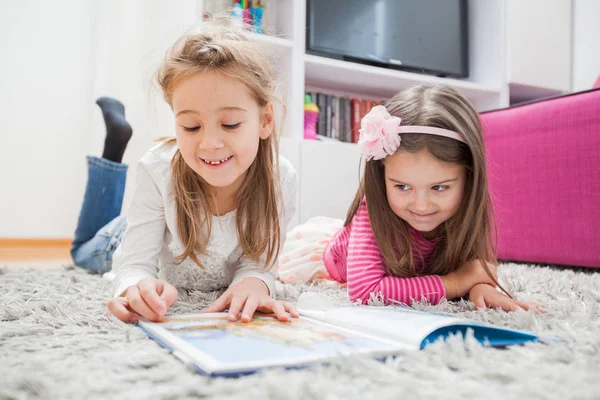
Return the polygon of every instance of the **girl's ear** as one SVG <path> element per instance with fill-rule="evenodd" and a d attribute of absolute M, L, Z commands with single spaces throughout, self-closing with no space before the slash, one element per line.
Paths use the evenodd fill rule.
<path fill-rule="evenodd" d="M 266 139 L 272 134 L 274 127 L 275 123 L 274 114 L 274 105 L 270 102 L 264 106 L 261 127 L 260 139 Z"/>

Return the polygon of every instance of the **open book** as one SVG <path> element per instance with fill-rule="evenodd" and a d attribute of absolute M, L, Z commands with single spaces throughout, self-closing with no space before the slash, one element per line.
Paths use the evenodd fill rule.
<path fill-rule="evenodd" d="M 139 325 L 149 336 L 172 351 L 174 355 L 200 372 L 212 376 L 228 376 L 245 374 L 271 367 L 296 368 L 345 356 L 366 355 L 376 358 L 391 356 L 403 351 L 420 349 L 438 340 L 442 340 L 452 334 L 464 334 L 470 329 L 476 339 L 491 346 L 504 346 L 540 340 L 537 336 L 531 333 L 486 325 L 444 314 L 422 312 L 403 307 L 381 307 L 365 306 L 304 308 L 299 304 L 300 318 L 281 323 L 272 315 L 257 315 L 251 323 L 229 322 L 226 313 L 211 313 L 167 316 L 163 322 L 156 323 L 140 320 Z"/>

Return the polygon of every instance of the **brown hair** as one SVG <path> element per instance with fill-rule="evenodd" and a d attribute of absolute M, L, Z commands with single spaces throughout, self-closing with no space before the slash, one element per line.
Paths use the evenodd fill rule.
<path fill-rule="evenodd" d="M 169 50 L 157 74 L 157 81 L 168 104 L 172 106 L 172 93 L 180 82 L 193 74 L 214 71 L 236 79 L 246 85 L 259 105 L 263 107 L 273 100 L 276 83 L 276 75 L 271 62 L 255 44 L 249 41 L 241 29 L 233 25 L 229 19 L 220 17 L 217 21 L 204 21 L 201 29 L 189 32 L 179 39 Z M 274 264 L 278 256 L 281 240 L 279 208 L 284 210 L 279 201 L 281 192 L 278 170 L 278 136 L 274 130 L 268 138 L 260 140 L 257 156 L 249 168 L 244 181 L 236 196 L 236 226 L 238 239 L 245 257 L 258 262 L 262 254 L 266 253 L 266 270 Z M 178 149 L 172 160 L 172 183 L 176 205 L 176 215 L 179 234 L 185 245 L 183 253 L 176 258 L 177 263 L 189 257 L 202 268 L 198 255 L 204 253 L 209 242 L 212 225 L 212 213 L 217 212 L 218 208 L 214 201 L 214 189 L 186 164 Z M 168 138 L 171 143 L 176 138 Z"/>
<path fill-rule="evenodd" d="M 422 85 L 403 90 L 384 104 L 391 115 L 401 118 L 403 125 L 419 125 L 449 129 L 460 133 L 466 143 L 445 137 L 416 133 L 402 134 L 400 148 L 412 154 L 426 148 L 438 160 L 465 165 L 466 179 L 462 203 L 455 215 L 442 224 L 439 243 L 433 260 L 423 273 L 445 275 L 456 270 L 466 262 L 478 258 L 490 276 L 486 263 L 497 264 L 492 234 L 493 226 L 493 216 L 486 172 L 486 157 L 481 124 L 477 112 L 470 102 L 452 88 L 439 85 L 434 86 Z M 384 160 L 367 160 L 361 182 L 346 218 L 345 225 L 349 224 L 356 213 L 364 197 L 366 197 L 367 210 L 376 241 L 385 261 L 387 273 L 394 276 L 412 277 L 417 275 L 408 224 L 394 213 L 389 205 L 386 194 Z"/>

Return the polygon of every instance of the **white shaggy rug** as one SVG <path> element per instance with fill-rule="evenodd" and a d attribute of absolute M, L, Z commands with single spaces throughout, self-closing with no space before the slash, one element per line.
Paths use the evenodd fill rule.
<path fill-rule="evenodd" d="M 368 359 L 349 359 L 325 366 L 302 370 L 277 370 L 236 379 L 210 379 L 193 372 L 135 327 L 110 320 L 104 314 L 109 282 L 73 267 L 42 270 L 0 269 L 0 399 L 84 399 L 105 398 L 142 399 L 228 398 L 237 399 L 349 399 L 353 398 L 394 399 L 600 399 L 600 270 L 584 271 L 510 264 L 501 267 L 502 282 L 519 298 L 545 303 L 546 313 L 538 316 L 526 312 L 508 313 L 492 310 L 477 312 L 466 302 L 418 307 L 449 312 L 483 321 L 560 337 L 563 341 L 549 345 L 533 344 L 501 350 L 482 347 L 471 340 L 464 342 L 457 337 L 448 343 L 438 343 L 422 351 L 406 353 L 382 363 Z M 209 304 L 219 293 L 197 293 L 183 294 L 173 312 L 194 312 Z M 304 291 L 318 291 L 327 293 L 340 303 L 348 302 L 344 291 L 324 286 L 282 286 L 281 294 L 292 301 Z"/>

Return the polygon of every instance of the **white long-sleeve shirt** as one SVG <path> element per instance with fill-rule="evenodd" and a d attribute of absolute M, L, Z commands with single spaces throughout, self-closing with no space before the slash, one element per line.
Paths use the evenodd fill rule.
<path fill-rule="evenodd" d="M 255 277 L 264 281 L 273 297 L 275 281 L 272 271 L 264 271 L 266 254 L 262 256 L 258 263 L 246 258 L 238 241 L 235 220 L 235 210 L 222 216 L 213 216 L 210 240 L 204 254 L 198 255 L 204 270 L 188 258 L 178 264 L 173 263 L 174 258 L 181 254 L 184 247 L 178 232 L 176 218 L 176 206 L 171 185 L 171 161 L 177 149 L 176 143 L 159 143 L 148 151 L 137 164 L 137 177 L 132 201 L 127 215 L 128 224 L 121 243 L 113 257 L 113 296 L 118 297 L 129 287 L 147 277 L 153 277 L 165 280 L 178 288 L 203 290 L 207 291 L 221 289 L 236 283 L 247 277 Z M 296 172 L 289 162 L 281 156 L 279 160 L 281 186 L 284 209 L 280 217 L 281 239 L 283 245 L 288 224 L 295 212 L 298 181 Z"/>

